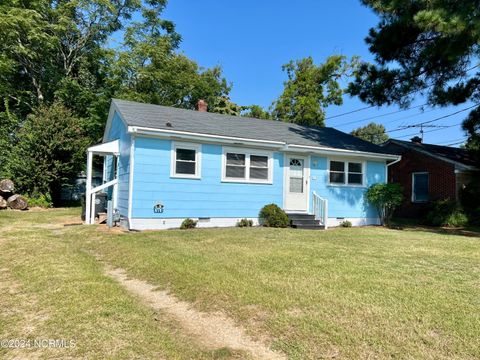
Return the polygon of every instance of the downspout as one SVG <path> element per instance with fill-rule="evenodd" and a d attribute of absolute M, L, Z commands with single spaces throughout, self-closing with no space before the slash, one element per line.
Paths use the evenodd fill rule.
<path fill-rule="evenodd" d="M 386 164 L 386 179 L 385 177 L 386 183 L 388 183 L 388 168 L 392 165 L 398 163 L 400 160 L 401 162 L 402 157 L 400 156 L 399 155 L 398 159 L 395 160 L 391 162 Z"/>

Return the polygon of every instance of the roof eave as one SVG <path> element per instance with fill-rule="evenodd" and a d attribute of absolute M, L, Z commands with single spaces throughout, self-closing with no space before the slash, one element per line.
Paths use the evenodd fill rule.
<path fill-rule="evenodd" d="M 454 165 L 456 170 L 460 170 L 469 171 L 475 170 L 475 167 L 470 165 L 465 164 L 461 162 L 450 159 L 446 157 L 440 156 L 432 153 L 424 149 L 420 148 L 415 148 L 411 146 L 409 146 L 399 141 L 396 141 L 396 139 L 389 139 L 388 141 L 403 147 L 404 148 L 409 150 L 416 151 L 423 154 L 431 157 L 451 164 Z"/>
<path fill-rule="evenodd" d="M 245 146 L 252 146 L 276 149 L 281 151 L 298 152 L 306 152 L 318 154 L 340 156 L 354 156 L 379 159 L 388 160 L 395 160 L 400 159 L 399 155 L 376 153 L 343 149 L 332 148 L 317 146 L 313 146 L 290 144 L 280 141 L 263 140 L 247 138 L 235 137 L 207 134 L 165 129 L 150 128 L 137 126 L 128 126 L 127 131 L 132 134 L 137 134 L 146 136 L 150 136 L 166 138 L 176 138 L 184 140 L 197 141 L 204 141 L 216 143 Z"/>

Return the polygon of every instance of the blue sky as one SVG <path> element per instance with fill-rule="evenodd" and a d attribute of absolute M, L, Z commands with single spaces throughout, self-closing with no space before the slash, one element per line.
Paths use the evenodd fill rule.
<path fill-rule="evenodd" d="M 317 63 L 322 62 L 331 54 L 358 55 L 364 60 L 371 61 L 372 57 L 364 41 L 369 29 L 378 22 L 376 15 L 369 9 L 361 5 L 359 0 L 322 1 L 316 0 L 256 0 L 231 1 L 211 0 L 198 1 L 188 0 L 170 0 L 163 17 L 173 21 L 182 37 L 181 51 L 204 67 L 221 65 L 225 76 L 233 85 L 231 100 L 241 105 L 258 104 L 267 108 L 282 91 L 286 74 L 282 72 L 281 66 L 291 60 L 312 56 Z M 357 127 L 368 123 L 370 118 L 396 111 L 398 107 L 373 108 L 330 119 L 334 116 L 365 107 L 359 100 L 345 96 L 343 106 L 332 106 L 327 109 L 326 125 L 348 132 Z M 432 109 L 425 108 L 423 114 L 419 108 L 380 117 L 371 120 L 385 124 L 387 130 L 396 130 L 399 126 L 428 121 L 464 109 L 469 105 L 461 105 L 455 108 Z M 461 141 L 465 137 L 460 125 L 468 110 L 430 124 L 451 126 L 445 129 L 425 128 L 425 142 L 445 145 Z M 392 131 L 389 136 L 407 140 L 416 133 L 418 129 L 409 129 L 401 131 Z M 418 98 L 412 106 L 424 104 L 424 99 Z"/>

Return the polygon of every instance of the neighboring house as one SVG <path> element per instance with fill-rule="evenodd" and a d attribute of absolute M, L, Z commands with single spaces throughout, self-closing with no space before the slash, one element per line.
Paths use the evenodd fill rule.
<path fill-rule="evenodd" d="M 199 227 L 233 226 L 242 218 L 252 219 L 258 225 L 258 211 L 266 204 L 275 203 L 288 212 L 298 214 L 301 223 L 314 217 L 323 226 L 335 226 L 346 218 L 355 225 L 378 224 L 377 212 L 365 200 L 364 193 L 371 184 L 387 182 L 387 162 L 398 160 L 399 156 L 390 154 L 383 148 L 332 128 L 307 127 L 284 122 L 229 116 L 201 111 L 194 111 L 113 99 L 102 143 L 88 149 L 88 170 L 91 166 L 93 154 L 106 156 L 106 184 L 92 189 L 91 183 L 87 185 L 87 204 L 95 199 L 95 193 L 113 187 L 112 195 L 114 206 L 121 214 L 123 226 L 132 229 L 159 229 L 179 227 L 184 218 L 199 219 Z M 88 207 L 87 212 L 87 224 L 93 221 Z M 111 166 L 118 163 L 118 171 Z"/>
<path fill-rule="evenodd" d="M 465 149 L 428 144 L 424 144 L 419 137 L 415 137 L 410 141 L 391 139 L 381 145 L 390 152 L 401 156 L 401 160 L 389 167 L 389 181 L 401 184 L 404 191 L 404 202 L 396 212 L 396 216 L 416 218 L 424 216 L 429 207 L 429 203 L 436 200 L 447 199 L 458 200 L 460 190 L 469 182 L 471 177 L 470 173 L 474 168 L 475 162 Z"/>

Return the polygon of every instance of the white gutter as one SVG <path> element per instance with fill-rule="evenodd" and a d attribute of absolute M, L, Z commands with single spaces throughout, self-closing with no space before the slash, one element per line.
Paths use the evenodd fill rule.
<path fill-rule="evenodd" d="M 302 145 L 289 144 L 281 141 L 259 140 L 255 139 L 215 135 L 173 130 L 150 128 L 146 127 L 128 126 L 128 133 L 167 138 L 176 138 L 194 141 L 204 141 L 217 142 L 238 145 L 252 145 L 262 147 L 274 148 L 282 151 L 303 152 L 309 152 L 326 155 L 347 156 L 355 156 L 382 159 L 400 160 L 398 155 L 374 153 L 359 151 Z"/>
<path fill-rule="evenodd" d="M 398 159 L 390 163 L 386 164 L 387 168 L 392 165 L 399 162 L 402 159 L 401 156 L 398 155 Z"/>

